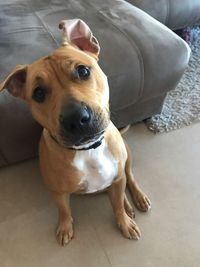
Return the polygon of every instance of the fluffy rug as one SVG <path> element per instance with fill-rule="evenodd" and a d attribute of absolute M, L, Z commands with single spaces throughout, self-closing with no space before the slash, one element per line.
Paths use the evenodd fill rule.
<path fill-rule="evenodd" d="M 155 133 L 159 133 L 166 132 L 180 128 L 191 124 L 196 121 L 200 121 L 200 27 L 195 27 L 191 29 L 187 28 L 182 32 L 178 32 L 189 44 L 192 50 L 191 58 L 189 64 L 189 65 L 176 89 L 168 93 L 166 98 L 164 102 L 163 108 L 161 114 L 156 115 L 145 121 L 148 128 Z"/>

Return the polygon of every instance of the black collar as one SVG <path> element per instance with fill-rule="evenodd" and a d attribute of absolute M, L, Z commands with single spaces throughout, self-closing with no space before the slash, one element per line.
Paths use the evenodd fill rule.
<path fill-rule="evenodd" d="M 71 147 L 66 147 L 67 149 L 76 150 L 80 150 L 78 151 L 85 150 L 96 149 L 98 147 L 102 144 L 102 141 L 104 137 L 103 135 L 102 138 L 94 143 L 88 147 L 79 148 Z M 54 141 L 59 145 L 60 145 L 56 138 L 50 133 L 50 136 L 53 140 Z"/>

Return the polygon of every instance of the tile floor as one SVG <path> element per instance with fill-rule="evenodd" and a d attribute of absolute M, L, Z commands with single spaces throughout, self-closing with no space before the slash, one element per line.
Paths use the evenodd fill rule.
<path fill-rule="evenodd" d="M 194 124 L 188 127 L 172 132 L 156 136 L 147 130 L 142 122 L 131 128 L 125 136 L 134 154 L 134 170 L 135 176 L 142 187 L 152 200 L 152 210 L 147 214 L 136 211 L 136 220 L 142 232 L 142 238 L 138 241 L 125 240 L 121 235 L 116 226 L 113 214 L 106 194 L 91 196 L 74 196 L 71 200 L 75 227 L 75 239 L 66 247 L 59 247 L 55 239 L 54 234 L 57 218 L 57 211 L 41 179 L 37 160 L 33 160 L 0 170 L 0 267 L 7 267 L 105 267 L 109 266 L 120 267 L 200 267 L 200 261 L 200 124 Z"/>

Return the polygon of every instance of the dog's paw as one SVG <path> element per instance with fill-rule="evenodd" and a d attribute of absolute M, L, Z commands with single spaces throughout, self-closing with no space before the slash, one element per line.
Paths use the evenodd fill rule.
<path fill-rule="evenodd" d="M 125 202 L 124 205 L 125 210 L 127 214 L 130 218 L 135 218 L 135 214 L 133 208 L 129 203 Z"/>
<path fill-rule="evenodd" d="M 141 191 L 139 190 L 134 194 L 133 199 L 133 200 L 136 206 L 140 211 L 147 212 L 151 207 L 151 203 L 150 199 Z"/>
<path fill-rule="evenodd" d="M 140 236 L 141 238 L 141 233 L 139 229 L 139 228 L 134 220 L 127 215 L 126 215 L 124 219 L 119 223 L 118 222 L 119 227 L 121 230 L 123 234 L 126 238 L 131 239 L 139 240 Z"/>
<path fill-rule="evenodd" d="M 73 229 L 72 222 L 70 221 L 66 222 L 60 222 L 57 229 L 56 235 L 58 242 L 61 246 L 64 246 L 68 244 L 73 237 Z"/>
<path fill-rule="evenodd" d="M 128 216 L 133 219 L 134 217 L 135 219 L 135 214 L 133 208 L 127 207 L 125 209 Z"/>

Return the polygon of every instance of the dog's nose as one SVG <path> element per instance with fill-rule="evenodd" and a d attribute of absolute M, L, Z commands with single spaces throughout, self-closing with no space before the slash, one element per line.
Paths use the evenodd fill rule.
<path fill-rule="evenodd" d="M 65 131 L 73 133 L 75 133 L 84 129 L 87 128 L 90 123 L 91 119 L 92 116 L 91 111 L 87 106 L 81 103 L 76 102 L 72 102 L 74 103 L 71 103 L 66 106 L 60 119 L 62 127 L 63 127 Z"/>

